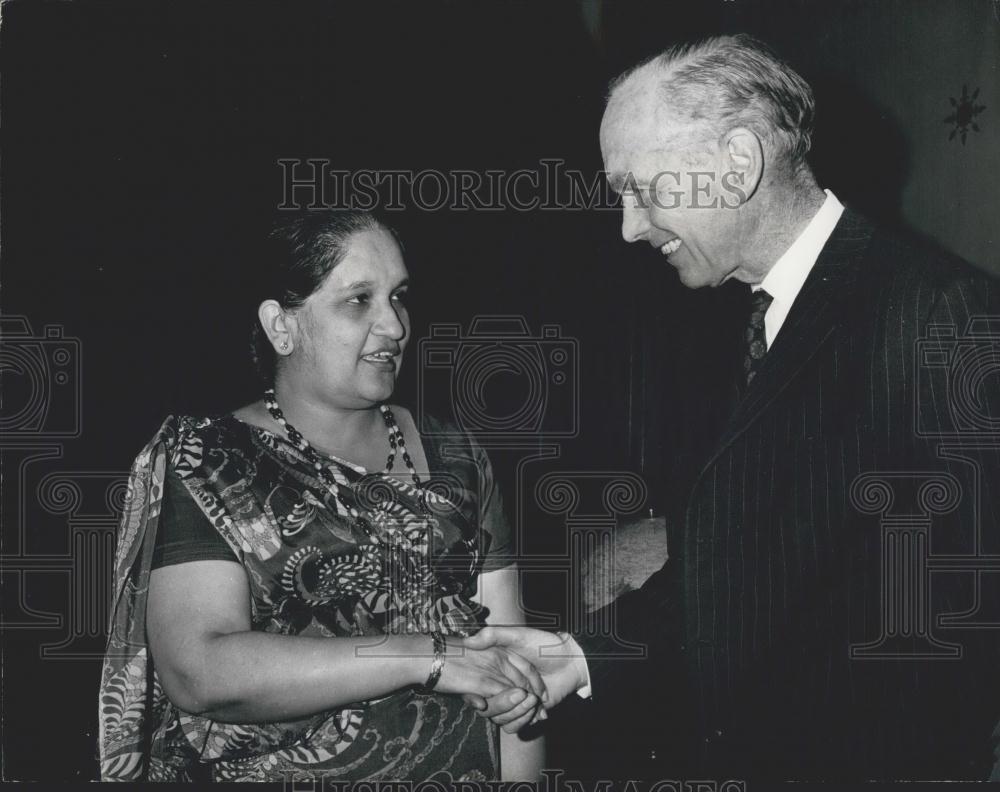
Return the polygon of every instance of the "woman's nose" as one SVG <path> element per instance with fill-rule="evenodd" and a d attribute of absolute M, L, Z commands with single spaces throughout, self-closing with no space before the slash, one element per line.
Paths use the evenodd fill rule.
<path fill-rule="evenodd" d="M 402 316 L 400 314 L 403 309 L 398 307 L 392 303 L 388 303 L 383 309 L 374 328 L 376 333 L 390 338 L 395 341 L 402 340 L 408 332 Z"/>

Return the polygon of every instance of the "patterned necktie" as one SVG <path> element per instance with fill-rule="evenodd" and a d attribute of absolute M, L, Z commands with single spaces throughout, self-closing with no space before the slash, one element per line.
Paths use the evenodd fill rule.
<path fill-rule="evenodd" d="M 751 302 L 751 312 L 745 335 L 746 344 L 744 362 L 745 381 L 747 386 L 752 382 L 760 366 L 767 351 L 767 345 L 765 331 L 765 315 L 774 297 L 762 289 L 752 293 Z"/>

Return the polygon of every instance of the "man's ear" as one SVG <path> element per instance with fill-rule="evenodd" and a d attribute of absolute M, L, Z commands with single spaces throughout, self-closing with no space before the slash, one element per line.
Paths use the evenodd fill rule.
<path fill-rule="evenodd" d="M 285 311 L 276 300 L 271 299 L 263 301 L 258 308 L 258 318 L 265 334 L 275 350 L 276 354 L 287 356 L 294 351 L 296 323 L 294 317 Z"/>
<path fill-rule="evenodd" d="M 725 199 L 730 206 L 734 208 L 744 203 L 754 194 L 760 183 L 764 166 L 764 152 L 762 144 L 756 133 L 745 127 L 736 127 L 727 132 L 723 140 L 723 146 L 727 169 L 723 174 L 723 188 L 728 194 Z"/>

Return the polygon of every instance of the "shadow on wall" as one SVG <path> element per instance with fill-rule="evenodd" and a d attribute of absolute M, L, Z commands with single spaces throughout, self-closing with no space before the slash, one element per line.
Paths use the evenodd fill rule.
<path fill-rule="evenodd" d="M 833 191 L 841 201 L 852 206 L 880 224 L 896 227 L 903 225 L 902 195 L 911 169 L 910 147 L 903 131 L 887 110 L 873 102 L 849 83 L 832 78 L 821 78 L 813 81 L 817 104 L 817 119 L 810 160 L 819 183 Z"/>

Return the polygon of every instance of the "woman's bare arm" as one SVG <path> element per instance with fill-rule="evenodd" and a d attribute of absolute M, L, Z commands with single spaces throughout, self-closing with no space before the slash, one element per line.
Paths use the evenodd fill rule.
<path fill-rule="evenodd" d="M 251 630 L 250 592 L 244 569 L 236 562 L 207 560 L 167 566 L 152 571 L 147 609 L 147 634 L 153 659 L 167 696 L 182 710 L 224 722 L 252 723 L 294 719 L 383 695 L 426 681 L 433 657 L 432 640 L 427 635 L 332 638 L 277 635 Z M 541 678 L 527 666 L 523 672 L 513 665 L 504 650 L 479 651 L 450 647 L 436 691 L 446 693 L 478 693 L 487 697 L 512 686 L 542 690 Z"/>

